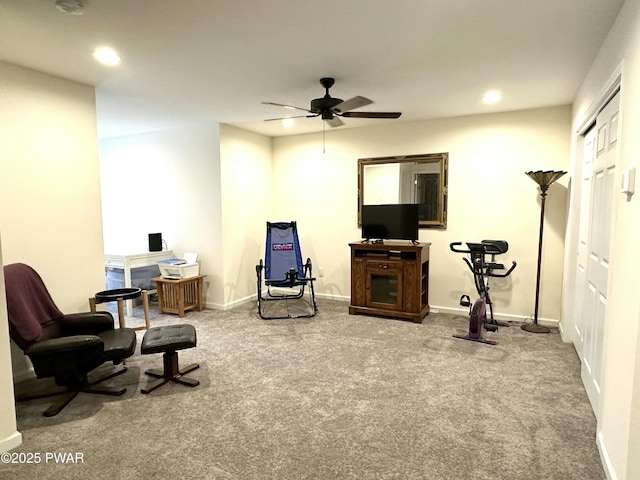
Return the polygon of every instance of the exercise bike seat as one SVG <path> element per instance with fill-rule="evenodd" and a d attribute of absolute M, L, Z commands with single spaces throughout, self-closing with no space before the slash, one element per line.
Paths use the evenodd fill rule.
<path fill-rule="evenodd" d="M 508 250 L 508 242 L 503 240 L 482 240 L 481 243 L 485 245 L 485 251 L 487 254 L 496 255 L 506 253 Z"/>

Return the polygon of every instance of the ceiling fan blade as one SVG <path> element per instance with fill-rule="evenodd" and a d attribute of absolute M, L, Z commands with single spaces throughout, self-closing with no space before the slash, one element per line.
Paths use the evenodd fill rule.
<path fill-rule="evenodd" d="M 357 96 L 352 98 L 335 105 L 332 109 L 334 112 L 341 113 L 349 111 L 373 103 L 373 101 L 367 98 L 361 96 Z"/>
<path fill-rule="evenodd" d="M 303 115 L 297 116 L 283 117 L 266 119 L 263 121 L 280 121 L 288 119 L 305 118 L 311 118 L 319 116 L 319 115 L 314 114 L 312 115 Z"/>
<path fill-rule="evenodd" d="M 325 120 L 327 124 L 331 127 L 338 127 L 345 124 L 344 123 L 339 117 L 335 117 L 335 116 L 331 119 L 329 119 Z"/>
<path fill-rule="evenodd" d="M 345 112 L 340 115 L 344 117 L 359 118 L 370 118 L 377 119 L 375 118 L 384 119 L 393 119 L 397 118 L 401 116 L 401 112 Z"/>
<path fill-rule="evenodd" d="M 282 107 L 289 109 L 301 110 L 304 111 L 309 112 L 311 111 L 305 108 L 282 104 L 271 102 L 260 102 L 265 105 L 270 105 Z"/>

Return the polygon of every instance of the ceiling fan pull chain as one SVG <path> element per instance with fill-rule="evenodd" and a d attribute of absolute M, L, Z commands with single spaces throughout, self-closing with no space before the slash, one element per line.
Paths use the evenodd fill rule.
<path fill-rule="evenodd" d="M 325 137 L 326 127 L 325 122 L 323 122 L 323 154 L 325 154 Z"/>

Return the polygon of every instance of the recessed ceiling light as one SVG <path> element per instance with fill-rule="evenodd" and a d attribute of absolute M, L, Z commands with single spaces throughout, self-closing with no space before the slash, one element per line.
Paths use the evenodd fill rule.
<path fill-rule="evenodd" d="M 103 48 L 99 48 L 95 50 L 93 54 L 94 58 L 103 64 L 112 66 L 120 63 L 120 58 L 118 54 L 110 48 L 104 47 Z"/>
<path fill-rule="evenodd" d="M 502 98 L 502 94 L 498 91 L 493 90 L 485 93 L 482 97 L 483 102 L 487 104 L 492 104 L 497 102 L 501 100 Z"/>
<path fill-rule="evenodd" d="M 295 124 L 295 120 L 291 118 L 285 118 L 287 119 L 283 119 L 282 124 L 285 127 L 290 128 L 294 126 Z"/>

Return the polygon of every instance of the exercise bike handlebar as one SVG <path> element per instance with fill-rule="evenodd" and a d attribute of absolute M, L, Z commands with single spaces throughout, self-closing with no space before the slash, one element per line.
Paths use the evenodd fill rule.
<path fill-rule="evenodd" d="M 475 253 L 480 255 L 480 252 L 487 254 L 504 253 L 501 251 L 499 252 L 495 250 L 503 250 L 503 245 L 506 246 L 506 242 L 500 241 L 484 241 L 481 243 L 466 243 L 467 249 L 462 248 L 463 242 L 454 242 L 450 243 L 450 248 L 453 252 L 467 254 Z M 512 261 L 511 267 L 504 273 L 495 273 L 495 271 L 489 268 L 484 271 L 484 275 L 499 278 L 504 278 L 510 275 L 517 265 L 516 261 Z M 464 258 L 467 265 L 472 272 L 474 272 L 474 267 L 468 258 Z"/>
<path fill-rule="evenodd" d="M 450 243 L 450 248 L 453 252 L 460 253 L 471 253 L 470 250 L 464 250 L 460 248 L 457 248 L 462 246 L 462 242 L 454 242 Z"/>
<path fill-rule="evenodd" d="M 510 268 L 506 272 L 502 274 L 498 274 L 493 271 L 488 272 L 484 273 L 488 276 L 493 277 L 504 278 L 510 275 L 512 271 L 516 268 L 517 264 L 516 261 L 512 261 L 512 264 Z"/>

